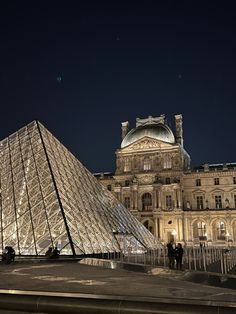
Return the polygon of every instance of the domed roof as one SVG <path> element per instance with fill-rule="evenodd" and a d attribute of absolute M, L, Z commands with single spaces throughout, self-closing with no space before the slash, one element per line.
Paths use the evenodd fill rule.
<path fill-rule="evenodd" d="M 149 124 L 144 126 L 140 126 L 131 130 L 124 138 L 121 144 L 121 148 L 123 148 L 129 145 L 146 136 L 169 143 L 175 143 L 175 139 L 173 134 L 171 130 L 167 125 L 160 123 L 158 124 Z"/>

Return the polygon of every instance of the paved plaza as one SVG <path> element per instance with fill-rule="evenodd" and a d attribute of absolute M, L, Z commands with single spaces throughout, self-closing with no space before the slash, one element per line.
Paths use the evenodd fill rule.
<path fill-rule="evenodd" d="M 234 307 L 236 312 L 236 290 L 218 287 L 191 282 L 188 271 L 174 271 L 163 268 L 157 268 L 146 273 L 130 271 L 122 269 L 110 269 L 98 266 L 93 266 L 82 264 L 79 262 L 63 261 L 59 260 L 51 262 L 29 262 L 6 265 L 0 264 L 0 270 L 1 276 L 0 289 L 19 290 L 38 292 L 47 292 L 52 295 L 55 293 L 69 293 L 76 297 L 79 294 L 89 294 L 94 296 L 108 296 L 139 299 L 150 298 L 158 300 L 165 299 L 175 303 L 187 302 L 200 303 L 216 303 L 227 306 Z"/>

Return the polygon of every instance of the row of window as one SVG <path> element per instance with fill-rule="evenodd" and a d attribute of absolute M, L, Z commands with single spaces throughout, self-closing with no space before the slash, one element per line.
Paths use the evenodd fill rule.
<path fill-rule="evenodd" d="M 217 241 L 227 241 L 232 240 L 233 236 L 226 232 L 226 225 L 224 221 L 220 220 L 218 221 L 217 221 L 212 225 L 211 230 L 212 240 Z M 193 224 L 193 238 L 205 242 L 208 238 L 206 224 L 206 223 L 202 221 L 198 221 Z M 149 231 L 153 233 L 153 223 L 150 223 L 147 219 L 143 224 Z"/>
<path fill-rule="evenodd" d="M 152 195 L 149 193 L 144 193 L 142 196 L 141 200 L 142 204 L 142 210 L 145 211 L 151 211 L 153 207 L 152 204 Z M 169 210 L 173 209 L 173 203 L 172 196 L 170 195 L 166 195 L 165 202 L 166 200 L 166 209 L 170 209 Z M 131 209 L 131 201 L 130 197 L 124 197 L 124 205 L 127 209 Z"/>
<path fill-rule="evenodd" d="M 220 221 L 215 222 L 212 227 L 212 236 L 213 240 L 229 240 L 230 235 L 226 233 L 226 226 L 224 222 L 220 220 Z M 202 221 L 197 221 L 199 222 L 195 222 L 193 226 L 193 236 L 194 238 L 198 238 L 201 240 L 207 240 L 207 232 L 206 223 Z"/>
<path fill-rule="evenodd" d="M 168 155 L 164 157 L 163 164 L 163 168 L 166 169 L 171 169 L 172 167 L 172 160 L 171 156 Z M 149 157 L 145 157 L 143 161 L 143 169 L 144 171 L 148 171 L 151 170 L 151 159 Z M 131 160 L 129 158 L 125 158 L 124 161 L 124 172 L 130 172 L 131 170 Z"/>
<path fill-rule="evenodd" d="M 220 183 L 220 182 L 219 178 L 214 178 L 214 185 L 219 185 Z M 201 179 L 197 178 L 199 179 L 196 179 L 196 186 L 201 186 Z M 236 184 L 236 177 L 233 177 L 233 184 Z"/>
<path fill-rule="evenodd" d="M 157 182 L 159 182 L 163 184 L 171 184 L 171 178 L 169 177 L 165 177 L 167 178 L 157 178 Z M 220 183 L 219 178 L 214 178 L 214 185 L 219 185 Z M 197 178 L 199 179 L 196 179 L 196 186 L 201 186 L 201 179 Z M 126 187 L 130 186 L 130 181 L 128 180 L 126 180 L 124 184 L 125 188 Z M 236 184 L 236 177 L 233 177 L 233 184 Z M 110 192 L 111 190 L 111 185 L 108 185 L 107 187 Z M 143 169 L 146 170 L 151 170 L 149 169 Z"/>
<path fill-rule="evenodd" d="M 173 183 L 179 183 L 179 179 L 177 178 L 171 179 L 173 178 L 167 177 L 165 178 L 156 178 L 155 184 L 156 183 L 165 184 L 167 185 Z M 124 185 L 124 187 L 129 187 L 130 185 L 130 180 L 125 180 Z M 107 188 L 110 192 L 112 190 L 112 186 L 109 184 L 108 186 L 107 184 Z"/>
<path fill-rule="evenodd" d="M 221 209 L 222 207 L 222 196 L 220 195 L 215 195 L 215 208 L 217 208 Z M 196 197 L 197 209 L 204 209 L 203 198 L 203 196 L 198 196 Z M 229 201 L 226 197 L 225 202 L 225 207 L 228 208 L 229 208 Z M 234 208 L 236 208 L 236 195 L 234 195 Z M 206 204 L 205 209 L 209 209 L 208 202 L 206 199 Z"/>
<path fill-rule="evenodd" d="M 151 211 L 152 209 L 152 195 L 149 193 L 144 193 L 142 196 L 141 200 L 142 204 L 142 210 L 145 211 Z M 209 209 L 208 203 L 207 199 L 205 203 L 205 208 L 204 205 L 203 196 L 197 196 L 196 199 L 197 209 Z M 173 200 L 172 195 L 166 195 L 165 198 L 165 208 L 170 210 L 174 208 Z M 222 202 L 222 196 L 220 195 L 215 195 L 215 208 L 220 209 L 224 208 L 223 207 Z M 127 209 L 131 209 L 131 201 L 130 197 L 126 196 L 124 199 L 124 205 Z M 229 208 L 229 201 L 227 198 L 225 201 L 225 208 Z M 234 195 L 234 208 L 236 208 L 236 195 Z"/>

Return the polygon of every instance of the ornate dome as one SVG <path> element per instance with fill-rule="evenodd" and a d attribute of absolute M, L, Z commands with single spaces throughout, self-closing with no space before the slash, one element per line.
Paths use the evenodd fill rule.
<path fill-rule="evenodd" d="M 173 134 L 171 130 L 167 125 L 160 123 L 158 124 L 149 124 L 144 126 L 140 126 L 131 130 L 124 138 L 121 144 L 121 148 L 123 148 L 129 145 L 146 136 L 169 143 L 175 143 L 175 139 Z"/>

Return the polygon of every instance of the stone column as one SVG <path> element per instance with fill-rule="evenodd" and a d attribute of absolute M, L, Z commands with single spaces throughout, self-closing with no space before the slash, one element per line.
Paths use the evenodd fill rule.
<path fill-rule="evenodd" d="M 159 208 L 162 208 L 162 200 L 161 189 L 158 189 L 158 196 L 159 204 Z"/>
<path fill-rule="evenodd" d="M 153 196 L 153 204 L 152 205 L 154 211 L 157 207 L 156 204 L 156 191 L 154 186 L 153 190 L 153 194 L 152 192 Z"/>
<path fill-rule="evenodd" d="M 161 218 L 159 218 L 159 234 L 160 240 L 164 240 L 163 234 L 164 236 L 163 223 L 163 219 Z"/>
<path fill-rule="evenodd" d="M 185 241 L 192 241 L 191 234 L 189 232 L 188 219 L 186 216 L 184 220 L 185 235 Z"/>
<path fill-rule="evenodd" d="M 155 217 L 154 220 L 155 226 L 154 233 L 155 237 L 159 238 L 159 225 L 158 227 L 159 223 L 159 218 Z"/>
<path fill-rule="evenodd" d="M 178 226 L 179 236 L 179 240 L 182 241 L 183 239 L 183 222 L 182 218 L 178 218 L 177 220 L 178 222 Z"/>
<path fill-rule="evenodd" d="M 212 227 L 210 221 L 210 219 L 207 219 L 206 226 L 207 240 L 208 241 L 213 241 L 212 236 Z"/>
<path fill-rule="evenodd" d="M 181 195 L 181 190 L 179 187 L 177 193 L 178 193 L 178 197 L 179 207 L 181 210 L 182 206 Z"/>
<path fill-rule="evenodd" d="M 134 184 L 133 187 L 133 208 L 134 210 L 138 210 L 138 188 L 137 184 Z"/>
<path fill-rule="evenodd" d="M 120 185 L 116 185 L 114 188 L 115 195 L 117 199 L 121 202 L 122 202 L 121 197 L 121 186 Z"/>

